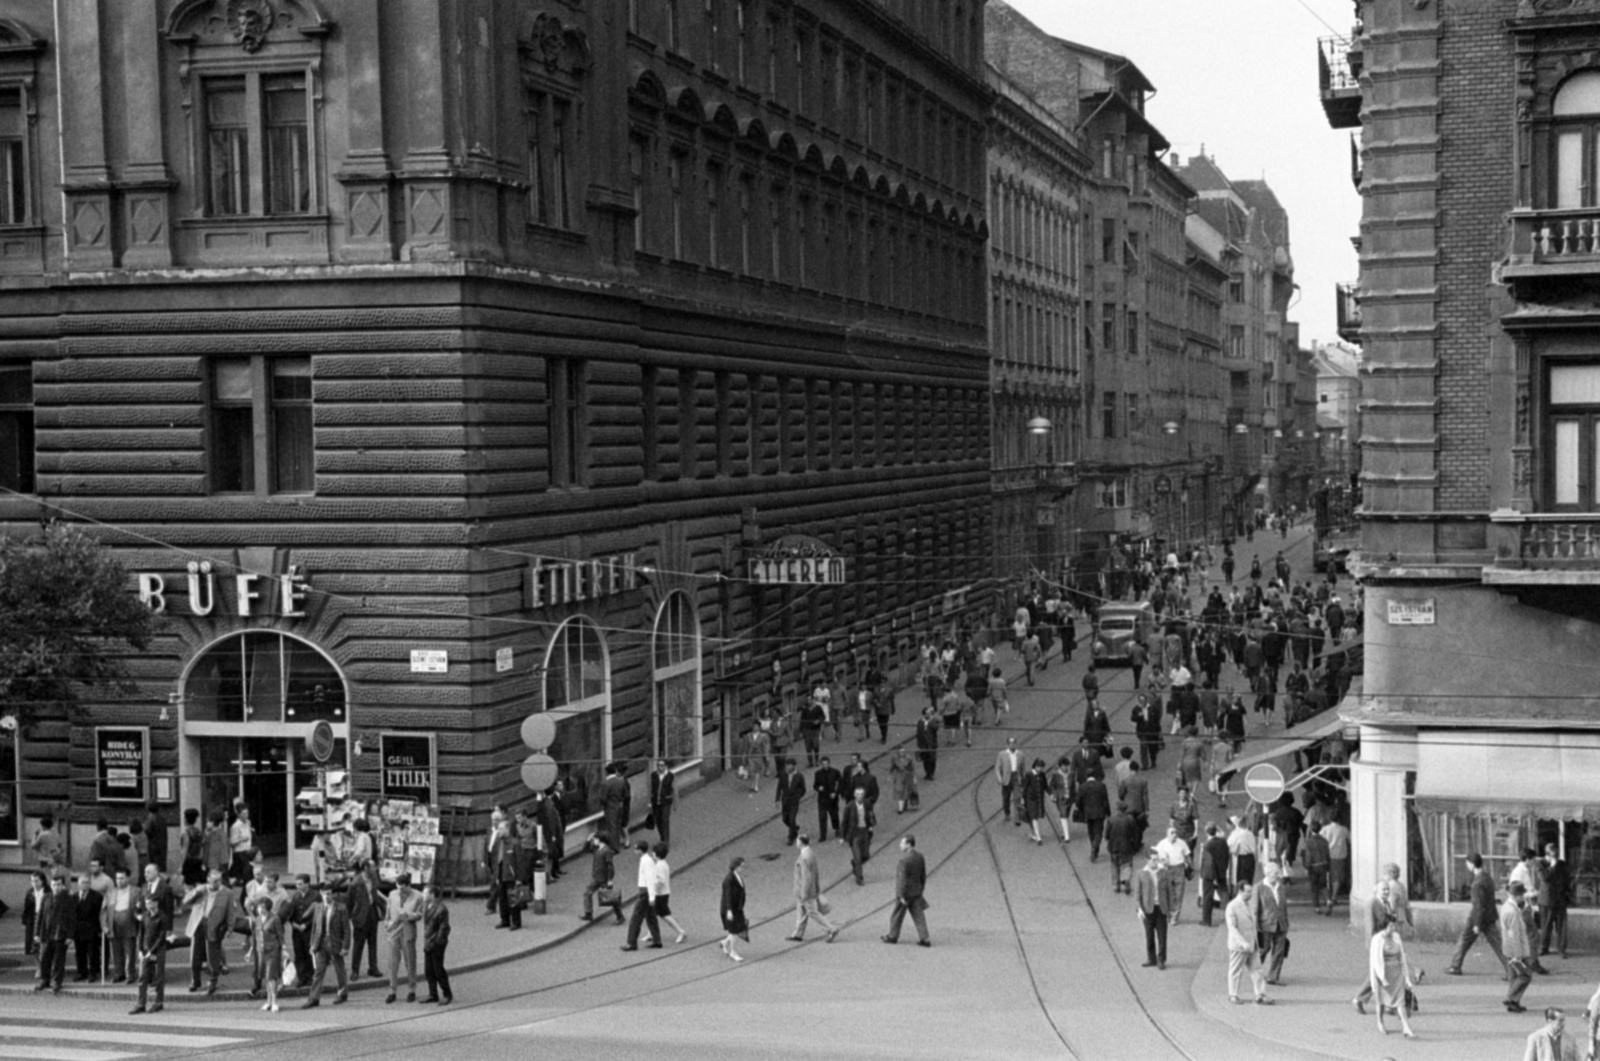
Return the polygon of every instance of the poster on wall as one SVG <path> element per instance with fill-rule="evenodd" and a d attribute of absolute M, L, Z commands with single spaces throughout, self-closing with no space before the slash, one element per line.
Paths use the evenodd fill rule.
<path fill-rule="evenodd" d="M 21 827 L 22 816 L 20 774 L 20 738 L 14 715 L 0 716 L 0 844 L 20 843 L 22 838 Z"/>
<path fill-rule="evenodd" d="M 430 733 L 382 732 L 380 736 L 380 792 L 386 800 L 409 799 L 422 804 L 436 804 L 436 750 L 435 735 Z"/>
<path fill-rule="evenodd" d="M 95 729 L 95 751 L 97 798 L 99 802 L 124 802 L 143 803 L 148 797 L 149 759 L 149 731 L 147 727 L 118 727 L 102 726 Z"/>

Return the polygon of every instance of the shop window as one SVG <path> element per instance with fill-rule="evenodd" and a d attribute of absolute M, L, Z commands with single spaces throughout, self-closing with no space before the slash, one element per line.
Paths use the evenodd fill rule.
<path fill-rule="evenodd" d="M 300 214 L 312 211 L 311 103 L 306 73 L 250 73 L 205 78 L 202 82 L 206 208 L 209 217 L 227 217 Z"/>
<path fill-rule="evenodd" d="M 1554 123 L 1551 133 L 1553 139 L 1551 185 L 1551 196 L 1557 210 L 1596 205 L 1597 132 L 1600 128 L 1600 71 L 1583 71 L 1566 80 L 1556 93 L 1553 104 Z"/>
<path fill-rule="evenodd" d="M 550 486 L 560 488 L 587 486 L 587 437 L 586 364 L 578 359 L 551 358 L 546 361 L 549 438 Z"/>
<path fill-rule="evenodd" d="M 255 358 L 220 359 L 213 362 L 209 433 L 211 490 L 220 493 L 308 493 L 314 490 L 314 427 L 311 366 L 308 358 Z"/>
<path fill-rule="evenodd" d="M 195 661 L 185 686 L 185 722 L 310 724 L 321 720 L 339 724 L 345 720 L 344 681 L 332 663 L 317 649 L 288 635 L 266 631 L 249 631 L 226 639 L 212 646 Z"/>
<path fill-rule="evenodd" d="M 35 467 L 35 437 L 32 368 L 31 363 L 9 363 L 0 365 L 0 489 L 26 494 L 34 493 L 36 488 Z"/>
<path fill-rule="evenodd" d="M 699 758 L 701 753 L 700 626 L 689 594 L 678 591 L 669 594 L 658 611 L 653 635 L 654 753 L 657 758 L 670 759 L 676 763 Z"/>
<path fill-rule="evenodd" d="M 1131 505 L 1129 483 L 1127 477 L 1117 477 L 1100 481 L 1097 496 L 1097 506 L 1102 509 L 1115 509 L 1126 508 Z"/>
<path fill-rule="evenodd" d="M 1470 902 L 1471 871 L 1464 861 L 1472 852 L 1480 853 L 1497 889 L 1503 891 L 1524 850 L 1533 849 L 1543 853 L 1547 845 L 1556 845 L 1558 854 L 1566 863 L 1573 882 L 1572 906 L 1584 908 L 1600 908 L 1600 822 L 1541 818 L 1532 813 L 1458 813 L 1428 809 L 1416 814 L 1408 829 L 1412 851 L 1408 879 L 1411 897 L 1431 901 Z"/>
<path fill-rule="evenodd" d="M 548 750 L 560 772 L 570 780 L 569 790 L 576 793 L 575 808 L 568 813 L 569 823 L 597 812 L 604 765 L 612 754 L 609 728 L 610 688 L 607 650 L 600 629 L 587 619 L 577 617 L 564 623 L 557 631 L 546 654 L 544 673 L 544 710 L 556 720 L 556 738 Z"/>

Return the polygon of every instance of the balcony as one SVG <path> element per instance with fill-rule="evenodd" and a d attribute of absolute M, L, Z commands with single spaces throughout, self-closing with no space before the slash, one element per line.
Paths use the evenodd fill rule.
<path fill-rule="evenodd" d="M 1523 586 L 1600 585 L 1600 513 L 1528 513 L 1498 511 L 1490 514 L 1489 544 L 1494 552 L 1494 560 L 1483 571 L 1484 583 L 1492 585 Z"/>
<path fill-rule="evenodd" d="M 1323 109 L 1331 127 L 1336 130 L 1360 127 L 1361 96 L 1359 73 L 1361 66 L 1361 53 L 1359 42 L 1337 37 L 1319 39 L 1319 85 Z"/>
<path fill-rule="evenodd" d="M 1344 341 L 1354 344 L 1360 344 L 1361 338 L 1362 315 L 1355 284 L 1336 284 L 1336 309 L 1337 333 Z"/>
<path fill-rule="evenodd" d="M 1503 275 L 1508 279 L 1552 278 L 1563 276 L 1579 276 L 1600 273 L 1600 206 L 1553 210 L 1520 210 L 1512 213 L 1511 249 Z"/>

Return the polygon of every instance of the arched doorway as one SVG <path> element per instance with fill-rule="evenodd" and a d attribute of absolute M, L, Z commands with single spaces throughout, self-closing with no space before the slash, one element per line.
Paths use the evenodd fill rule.
<path fill-rule="evenodd" d="M 552 638 L 544 662 L 544 710 L 556 719 L 556 739 L 547 752 L 556 762 L 561 777 L 568 781 L 568 828 L 597 813 L 603 769 L 611 754 L 611 692 L 608 651 L 600 629 L 586 617 L 575 617 L 564 622 Z"/>
<path fill-rule="evenodd" d="M 701 654 L 699 621 L 691 597 L 681 590 L 668 594 L 657 613 L 652 642 L 652 675 L 655 757 L 670 759 L 676 765 L 702 758 Z"/>
<path fill-rule="evenodd" d="M 315 833 L 297 827 L 294 810 L 295 793 L 315 786 L 317 765 L 305 749 L 305 741 L 317 721 L 329 722 L 337 743 L 328 767 L 348 770 L 348 695 L 345 679 L 335 663 L 317 647 L 292 635 L 270 630 L 252 630 L 226 636 L 198 652 L 182 679 L 180 765 L 183 806 L 200 808 L 204 821 L 216 807 L 226 809 L 242 798 L 250 808 L 258 846 L 266 859 L 293 872 L 316 872 L 310 848 Z"/>

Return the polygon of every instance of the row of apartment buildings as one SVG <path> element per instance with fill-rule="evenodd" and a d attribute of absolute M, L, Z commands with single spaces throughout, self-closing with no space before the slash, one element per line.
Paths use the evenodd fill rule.
<path fill-rule="evenodd" d="M 305 738 L 324 722 L 356 792 L 413 795 L 467 809 L 473 824 L 525 791 L 522 722 L 544 712 L 557 722 L 544 758 L 570 787 L 575 828 L 595 813 L 604 763 L 667 758 L 684 772 L 715 772 L 761 708 L 791 701 L 820 674 L 846 679 L 905 660 L 923 633 L 952 630 L 988 611 L 995 577 L 1053 570 L 1123 534 L 1212 535 L 1273 495 L 1293 333 L 1281 312 L 1292 277 L 1286 222 L 1264 188 L 1190 182 L 1142 111 L 1149 85 L 1127 60 L 1050 38 L 983 0 L 719 0 L 690 4 L 559 0 L 16 0 L 0 25 L 0 528 L 22 534 L 44 517 L 91 522 L 161 618 L 158 641 L 127 664 L 137 689 L 0 734 L 0 864 L 21 865 L 25 821 L 64 810 L 74 827 L 145 796 L 206 810 L 246 798 L 269 856 L 306 869 L 314 836 L 295 821 L 294 795 L 317 775 Z M 996 37 L 1074 64 L 1008 64 Z M 1228 199 L 1227 218 L 1194 208 L 1212 193 Z"/>
<path fill-rule="evenodd" d="M 1352 34 L 1323 41 L 1319 58 L 1323 104 L 1333 128 L 1360 130 L 1355 175 L 1362 200 L 1359 279 L 1340 315 L 1362 347 L 1359 377 L 1362 542 L 1356 571 L 1367 581 L 1364 691 L 1343 716 L 1360 729 L 1360 752 L 1351 769 L 1356 899 L 1362 898 L 1386 861 L 1403 865 L 1420 923 L 1439 934 L 1459 929 L 1471 875 L 1464 858 L 1479 852 L 1502 887 L 1524 849 L 1554 846 L 1575 877 L 1573 934 L 1593 942 L 1600 929 L 1600 729 L 1590 672 L 1600 641 L 1595 409 L 1599 409 L 1600 212 L 1595 203 L 1593 132 L 1600 119 L 1600 7 L 1594 0 L 1484 0 L 1470 4 L 1358 0 Z"/>

